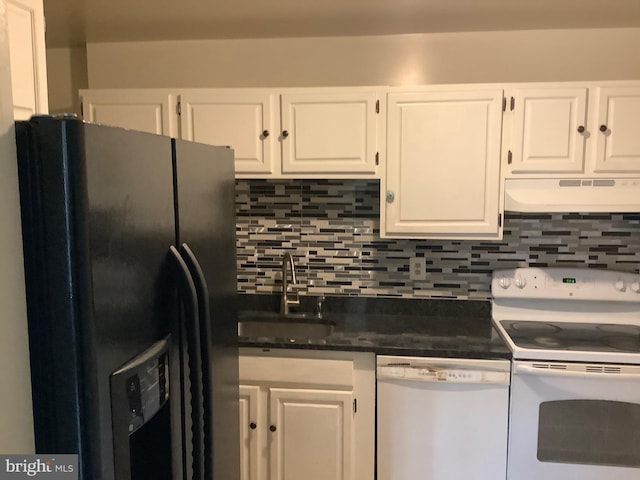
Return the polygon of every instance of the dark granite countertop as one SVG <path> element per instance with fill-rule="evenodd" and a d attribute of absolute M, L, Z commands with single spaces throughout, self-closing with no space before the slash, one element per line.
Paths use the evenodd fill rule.
<path fill-rule="evenodd" d="M 327 297 L 324 302 L 321 320 L 313 315 L 302 322 L 323 322 L 331 325 L 331 332 L 310 339 L 298 333 L 293 339 L 281 330 L 271 336 L 270 329 L 253 337 L 239 336 L 239 346 L 245 347 L 356 351 L 363 351 L 387 355 L 423 356 L 460 358 L 511 359 L 511 353 L 491 324 L 490 303 L 485 301 L 429 300 Z M 256 320 L 260 321 L 273 320 L 276 315 L 279 297 L 270 295 L 242 295 L 240 304 L 243 308 L 238 316 L 240 321 Z M 313 312 L 317 299 L 302 298 L 299 311 Z"/>

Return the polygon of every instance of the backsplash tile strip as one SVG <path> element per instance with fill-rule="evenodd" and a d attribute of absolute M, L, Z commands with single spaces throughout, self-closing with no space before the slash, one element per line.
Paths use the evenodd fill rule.
<path fill-rule="evenodd" d="M 447 240 L 439 241 L 380 238 L 379 217 L 379 182 L 362 180 L 236 180 L 236 191 L 238 263 L 238 291 L 245 293 L 279 293 L 281 286 L 281 265 L 283 252 L 290 251 L 295 259 L 299 282 L 295 288 L 302 295 L 335 295 L 348 296 L 487 300 L 490 296 L 490 278 L 492 270 L 525 266 L 551 266 L 610 269 L 640 273 L 640 213 L 611 214 L 593 213 L 505 213 L 504 239 L 494 242 Z M 427 281 L 411 281 L 408 274 L 409 259 L 414 256 L 426 257 Z"/>

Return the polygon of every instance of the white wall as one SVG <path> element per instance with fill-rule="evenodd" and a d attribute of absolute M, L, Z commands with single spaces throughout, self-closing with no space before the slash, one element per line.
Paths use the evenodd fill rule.
<path fill-rule="evenodd" d="M 347 85 L 394 85 L 450 83 L 640 79 L 640 29 L 586 29 L 582 30 L 556 30 L 433 34 L 356 37 L 178 41 L 115 43 L 91 43 L 87 45 L 87 56 L 89 88 L 218 87 L 332 86 Z"/>
<path fill-rule="evenodd" d="M 51 48 L 46 51 L 49 103 L 49 113 L 75 113 L 80 115 L 80 102 L 77 93 L 80 89 L 84 89 L 88 87 L 86 50 L 83 46 L 72 48 Z"/>
<path fill-rule="evenodd" d="M 27 330 L 21 233 L 15 140 L 7 34 L 5 2 L 0 0 L 0 453 L 7 454 L 30 453 L 34 451 L 33 427 Z"/>

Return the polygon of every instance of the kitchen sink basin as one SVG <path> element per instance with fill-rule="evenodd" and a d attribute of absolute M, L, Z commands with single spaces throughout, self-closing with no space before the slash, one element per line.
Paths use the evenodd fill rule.
<path fill-rule="evenodd" d="M 241 318 L 238 324 L 238 335 L 242 337 L 256 338 L 259 337 L 268 337 L 294 339 L 321 339 L 330 336 L 333 332 L 335 325 L 333 322 L 307 314 L 302 313 L 285 315 L 268 313 Z"/>

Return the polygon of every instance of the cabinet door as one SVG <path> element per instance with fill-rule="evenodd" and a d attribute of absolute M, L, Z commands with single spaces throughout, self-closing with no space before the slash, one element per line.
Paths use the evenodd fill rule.
<path fill-rule="evenodd" d="M 178 137 L 177 124 L 177 104 L 176 95 L 168 92 L 148 90 L 94 91 L 81 91 L 83 118 L 90 122 L 173 137 Z"/>
<path fill-rule="evenodd" d="M 270 426 L 269 439 L 271 460 L 270 469 L 270 480 L 289 480 L 294 479 L 317 480 L 354 480 L 353 443 L 353 426 L 352 393 L 344 391 L 289 389 L 269 388 L 269 420 Z"/>
<path fill-rule="evenodd" d="M 304 173 L 327 173 L 376 174 L 377 136 L 377 120 L 376 105 L 379 98 L 375 92 L 355 92 L 325 93 L 319 92 L 282 94 L 281 99 L 281 112 L 282 170 L 283 174 Z"/>
<path fill-rule="evenodd" d="M 6 0 L 7 14 L 7 26 L 9 42 L 14 114 L 15 120 L 24 120 L 35 114 L 48 114 L 48 107 L 45 42 L 43 4 L 41 0 Z"/>
<path fill-rule="evenodd" d="M 234 149 L 236 173 L 248 173 L 267 174 L 273 172 L 278 133 L 275 129 L 273 118 L 273 95 L 266 93 L 226 93 L 225 92 L 198 92 L 181 94 L 182 115 L 181 113 L 182 138 L 202 143 L 223 146 L 229 146 Z"/>
<path fill-rule="evenodd" d="M 259 394 L 260 390 L 258 386 L 244 385 L 239 386 L 240 395 L 239 399 L 240 421 L 240 463 L 241 480 L 260 480 L 264 477 L 260 474 L 259 467 L 261 450 L 259 446 L 260 442 L 259 433 L 266 430 L 266 426 L 263 418 L 259 418 Z"/>
<path fill-rule="evenodd" d="M 593 135 L 597 138 L 596 145 L 596 158 L 594 171 L 599 172 L 640 172 L 640 136 L 637 128 L 640 123 L 640 87 L 604 87 L 598 89 L 599 96 L 597 123 L 592 127 Z"/>
<path fill-rule="evenodd" d="M 485 89 L 469 91 L 431 91 L 416 93 L 390 93 L 388 99 L 388 147 L 386 197 L 382 199 L 385 216 L 384 231 L 385 236 L 417 238 L 495 238 L 500 236 L 500 152 L 503 90 Z"/>
<path fill-rule="evenodd" d="M 514 121 L 511 146 L 512 152 L 511 173 L 575 172 L 582 172 L 584 167 L 585 141 L 586 137 L 587 95 L 587 88 L 553 88 L 548 89 L 523 89 L 515 91 L 512 102 Z"/>

